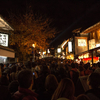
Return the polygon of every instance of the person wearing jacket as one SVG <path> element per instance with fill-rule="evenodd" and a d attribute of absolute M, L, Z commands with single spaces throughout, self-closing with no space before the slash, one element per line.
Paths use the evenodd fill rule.
<path fill-rule="evenodd" d="M 36 93 L 32 91 L 33 82 L 33 78 L 32 71 L 28 69 L 23 69 L 25 70 L 20 71 L 18 75 L 18 80 L 19 84 L 18 91 L 14 93 L 14 95 L 12 97 L 13 100 L 37 100 L 38 93 L 37 95 Z"/>

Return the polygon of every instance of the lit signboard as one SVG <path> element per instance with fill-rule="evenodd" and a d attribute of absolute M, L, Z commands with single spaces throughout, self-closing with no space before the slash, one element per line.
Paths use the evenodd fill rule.
<path fill-rule="evenodd" d="M 61 53 L 61 48 L 58 48 L 57 51 L 59 53 Z"/>
<path fill-rule="evenodd" d="M 68 52 L 72 52 L 72 42 L 68 42 Z"/>
<path fill-rule="evenodd" d="M 95 48 L 95 39 L 91 39 L 90 41 L 89 39 L 89 50 Z"/>
<path fill-rule="evenodd" d="M 4 46 L 8 46 L 8 34 L 4 34 L 0 33 L 0 45 Z"/>
<path fill-rule="evenodd" d="M 88 50 L 88 46 L 87 37 L 75 37 L 75 55 L 79 54 Z"/>
<path fill-rule="evenodd" d="M 50 51 L 51 50 L 47 49 L 47 53 L 50 53 Z"/>
<path fill-rule="evenodd" d="M 86 46 L 87 45 L 86 40 L 87 39 L 78 39 L 78 46 Z"/>

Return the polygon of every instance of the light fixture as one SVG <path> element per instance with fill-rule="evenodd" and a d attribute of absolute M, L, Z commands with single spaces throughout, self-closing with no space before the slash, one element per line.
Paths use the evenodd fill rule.
<path fill-rule="evenodd" d="M 61 48 L 58 48 L 57 51 L 57 53 L 61 53 Z"/>
<path fill-rule="evenodd" d="M 35 44 L 31 44 L 33 45 L 31 46 L 35 48 Z"/>

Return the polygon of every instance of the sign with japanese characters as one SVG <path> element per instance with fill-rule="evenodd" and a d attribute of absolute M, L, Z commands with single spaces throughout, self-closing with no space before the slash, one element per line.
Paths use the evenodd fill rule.
<path fill-rule="evenodd" d="M 0 33 L 0 45 L 5 46 L 7 47 L 8 45 L 8 34 L 4 34 Z"/>
<path fill-rule="evenodd" d="M 95 44 L 95 39 L 91 39 L 90 41 L 89 39 L 89 50 L 92 49 L 94 49 L 96 47 Z"/>
<path fill-rule="evenodd" d="M 87 39 L 78 39 L 78 46 L 86 46 L 87 45 L 86 40 Z"/>
<path fill-rule="evenodd" d="M 88 50 L 88 46 L 87 37 L 75 37 L 75 53 L 76 55 L 86 51 Z"/>

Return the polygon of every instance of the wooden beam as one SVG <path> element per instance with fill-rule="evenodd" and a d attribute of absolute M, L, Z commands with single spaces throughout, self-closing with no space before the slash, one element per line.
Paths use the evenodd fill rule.
<path fill-rule="evenodd" d="M 84 34 L 92 32 L 96 30 L 100 29 L 100 22 L 99 22 L 94 25 L 88 28 L 81 33 L 82 34 Z"/>

